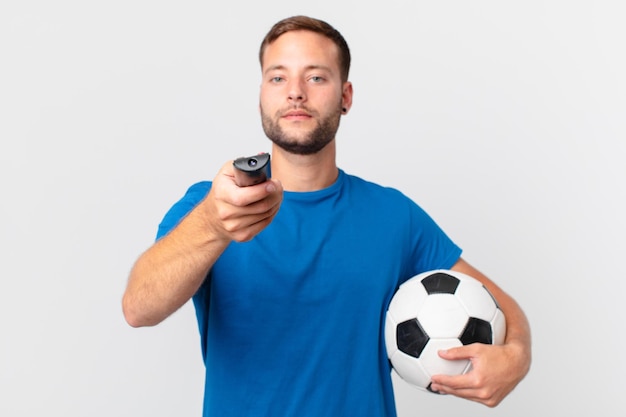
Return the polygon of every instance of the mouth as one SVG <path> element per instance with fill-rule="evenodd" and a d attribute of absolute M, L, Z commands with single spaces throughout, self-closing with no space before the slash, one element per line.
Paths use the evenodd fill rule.
<path fill-rule="evenodd" d="M 281 117 L 284 119 L 291 120 L 307 120 L 311 118 L 312 116 L 310 113 L 304 110 L 300 109 L 293 109 L 295 110 L 290 110 L 283 113 Z"/>

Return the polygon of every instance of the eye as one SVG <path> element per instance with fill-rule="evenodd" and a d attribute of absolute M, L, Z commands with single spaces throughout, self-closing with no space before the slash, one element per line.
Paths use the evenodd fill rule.
<path fill-rule="evenodd" d="M 324 78 L 320 76 L 312 76 L 311 78 L 310 76 L 310 81 L 312 81 L 314 83 L 320 83 L 324 81 Z"/>
<path fill-rule="evenodd" d="M 279 83 L 285 80 L 282 77 L 278 76 L 273 76 L 275 77 L 271 77 L 269 81 L 272 83 Z"/>

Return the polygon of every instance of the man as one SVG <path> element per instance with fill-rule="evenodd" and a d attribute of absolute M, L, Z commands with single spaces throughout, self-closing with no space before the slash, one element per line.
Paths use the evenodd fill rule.
<path fill-rule="evenodd" d="M 155 326 L 192 298 L 196 309 L 206 369 L 204 416 L 395 416 L 395 410 L 389 364 L 385 351 L 383 334 L 385 309 L 399 284 L 420 272 L 440 268 L 461 271 L 481 280 L 496 297 L 507 318 L 507 334 L 504 346 L 475 344 L 439 352 L 444 359 L 471 359 L 474 370 L 463 376 L 433 376 L 433 390 L 495 406 L 522 380 L 530 366 L 530 330 L 523 312 L 512 298 L 460 257 L 461 251 L 425 212 L 400 192 L 364 181 L 340 170 L 335 164 L 335 136 L 341 118 L 352 106 L 353 89 L 348 77 L 351 56 L 344 38 L 327 23 L 299 15 L 277 23 L 265 37 L 260 52 L 262 75 L 260 110 L 265 133 L 272 141 L 272 179 L 246 188 L 235 185 L 232 161 L 226 162 L 212 182 L 197 183 L 168 213 L 160 225 L 157 242 L 139 257 L 131 272 L 123 302 L 124 315 L 131 326 Z"/>

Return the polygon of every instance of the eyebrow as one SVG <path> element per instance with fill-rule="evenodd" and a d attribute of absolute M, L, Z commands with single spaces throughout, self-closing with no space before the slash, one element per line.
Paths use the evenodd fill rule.
<path fill-rule="evenodd" d="M 305 67 L 305 70 L 321 70 L 325 71 L 329 73 L 333 73 L 332 69 L 330 67 L 322 65 L 316 65 L 312 64 Z M 278 64 L 280 65 L 273 65 L 267 68 L 264 72 L 265 75 L 269 72 L 274 71 L 284 70 L 288 67 Z"/>

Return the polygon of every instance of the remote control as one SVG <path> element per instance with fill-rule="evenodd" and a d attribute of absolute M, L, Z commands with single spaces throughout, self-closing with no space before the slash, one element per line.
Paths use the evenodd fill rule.
<path fill-rule="evenodd" d="M 237 185 L 241 187 L 254 185 L 266 181 L 270 176 L 270 153 L 263 153 L 258 155 L 247 157 L 242 157 L 235 159 L 233 163 L 235 175 L 235 181 Z"/>

